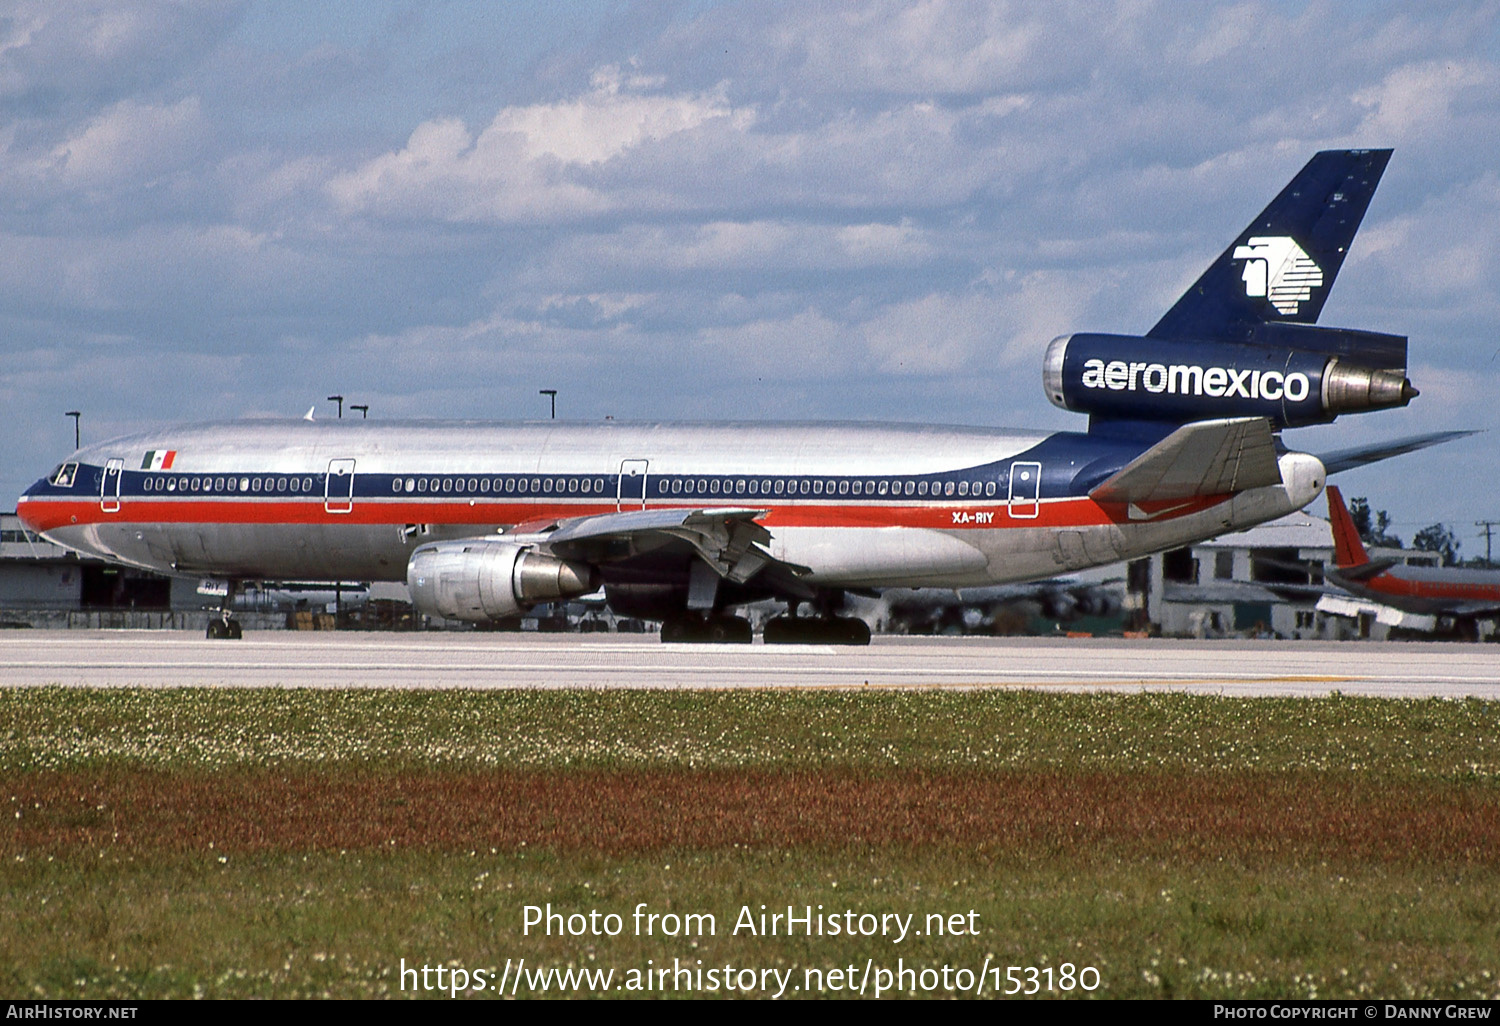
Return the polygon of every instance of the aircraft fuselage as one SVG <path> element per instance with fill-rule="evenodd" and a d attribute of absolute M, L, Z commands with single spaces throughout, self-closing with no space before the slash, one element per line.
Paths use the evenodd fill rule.
<path fill-rule="evenodd" d="M 767 511 L 759 521 L 772 533 L 771 556 L 810 569 L 806 582 L 819 587 L 966 587 L 1031 579 L 1173 547 L 1280 516 L 1309 502 L 1321 487 L 1321 472 L 1282 470 L 1283 484 L 1178 503 L 1157 514 L 1091 499 L 1087 492 L 1149 446 L 1072 433 L 1045 434 L 980 428 L 851 424 L 702 424 L 240 421 L 180 426 L 116 439 L 80 450 L 57 472 L 30 488 L 17 508 L 26 525 L 79 552 L 166 573 L 246 579 L 404 580 L 412 550 L 428 541 L 495 534 L 530 525 L 618 511 L 667 508 L 748 507 Z M 1286 453 L 1281 460 L 1317 462 L 1311 457 Z"/>

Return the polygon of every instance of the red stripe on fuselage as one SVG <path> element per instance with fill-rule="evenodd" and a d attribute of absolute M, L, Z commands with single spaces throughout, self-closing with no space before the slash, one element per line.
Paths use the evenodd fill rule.
<path fill-rule="evenodd" d="M 1482 600 L 1500 602 L 1500 585 L 1476 584 L 1453 581 L 1421 581 L 1408 579 L 1385 573 L 1374 578 L 1365 585 L 1370 591 L 1395 597 L 1406 597 L 1439 600 Z"/>
<path fill-rule="evenodd" d="M 479 498 L 460 500 L 356 499 L 348 513 L 329 513 L 320 496 L 303 500 L 248 500 L 228 497 L 165 500 L 123 497 L 118 512 L 105 513 L 97 499 L 85 501 L 34 497 L 19 505 L 19 516 L 29 529 L 43 532 L 60 527 L 104 523 L 317 525 L 321 524 L 397 525 L 409 523 L 467 525 L 513 524 L 530 521 L 584 517 L 616 512 L 615 501 L 523 502 Z M 752 497 L 735 497 L 719 504 L 770 510 L 761 522 L 767 527 L 907 527 L 950 530 L 1083 527 L 1129 522 L 1124 509 L 1108 509 L 1085 497 L 1026 503 L 1020 510 L 1037 516 L 1014 517 L 1004 502 L 948 503 L 940 505 L 783 504 L 759 503 Z M 647 508 L 704 508 L 702 503 L 652 503 Z M 1174 518 L 1223 500 L 1218 497 L 1170 514 Z"/>

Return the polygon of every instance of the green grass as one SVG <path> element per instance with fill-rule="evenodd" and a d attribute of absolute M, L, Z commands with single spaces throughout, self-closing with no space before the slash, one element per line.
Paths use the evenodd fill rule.
<path fill-rule="evenodd" d="M 498 692 L 0 689 L 0 994 L 12 997 L 402 995 L 398 965 L 451 963 L 487 972 L 524 957 L 529 968 L 579 966 L 627 971 L 673 964 L 788 970 L 797 986 L 805 969 L 1009 966 L 1094 966 L 1105 997 L 1500 997 L 1500 746 L 1500 704 L 1480 701 L 1250 700 L 1185 696 L 1086 696 L 986 691 Z M 977 913 L 979 936 L 878 938 L 730 936 L 739 909 L 763 904 L 898 914 Z M 558 912 L 617 912 L 626 927 L 619 937 L 522 935 L 522 908 L 550 903 Z M 653 911 L 715 915 L 715 936 L 634 936 L 629 913 L 642 901 Z"/>

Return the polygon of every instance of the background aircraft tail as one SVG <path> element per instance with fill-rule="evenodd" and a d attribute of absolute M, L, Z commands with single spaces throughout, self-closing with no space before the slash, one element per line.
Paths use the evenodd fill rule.
<path fill-rule="evenodd" d="M 1364 565 L 1370 561 L 1351 516 L 1345 505 L 1338 487 L 1330 485 L 1326 490 L 1335 549 L 1335 563 L 1338 568 L 1343 569 Z"/>

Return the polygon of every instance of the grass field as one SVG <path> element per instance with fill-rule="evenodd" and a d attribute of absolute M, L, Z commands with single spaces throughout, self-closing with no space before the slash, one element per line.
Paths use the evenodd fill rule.
<path fill-rule="evenodd" d="M 895 992 L 954 996 L 950 983 L 1006 990 L 1004 967 L 1031 967 L 1041 997 L 1500 997 L 1500 703 L 1471 701 L 1253 700 L 1184 696 L 1087 696 L 1002 692 L 494 692 L 0 689 L 0 996 L 434 996 L 400 968 L 443 966 L 528 997 L 541 985 L 518 970 L 613 969 L 610 994 L 628 997 L 666 966 L 678 986 L 757 979 L 751 995 L 882 980 Z M 743 908 L 755 916 L 781 911 L 913 916 L 906 937 L 733 932 Z M 617 936 L 522 933 L 527 905 L 620 917 Z M 645 936 L 631 916 L 640 904 L 659 917 Z M 1079 986 L 1081 966 L 1097 970 L 1097 988 Z M 923 928 L 941 913 L 944 936 Z"/>

